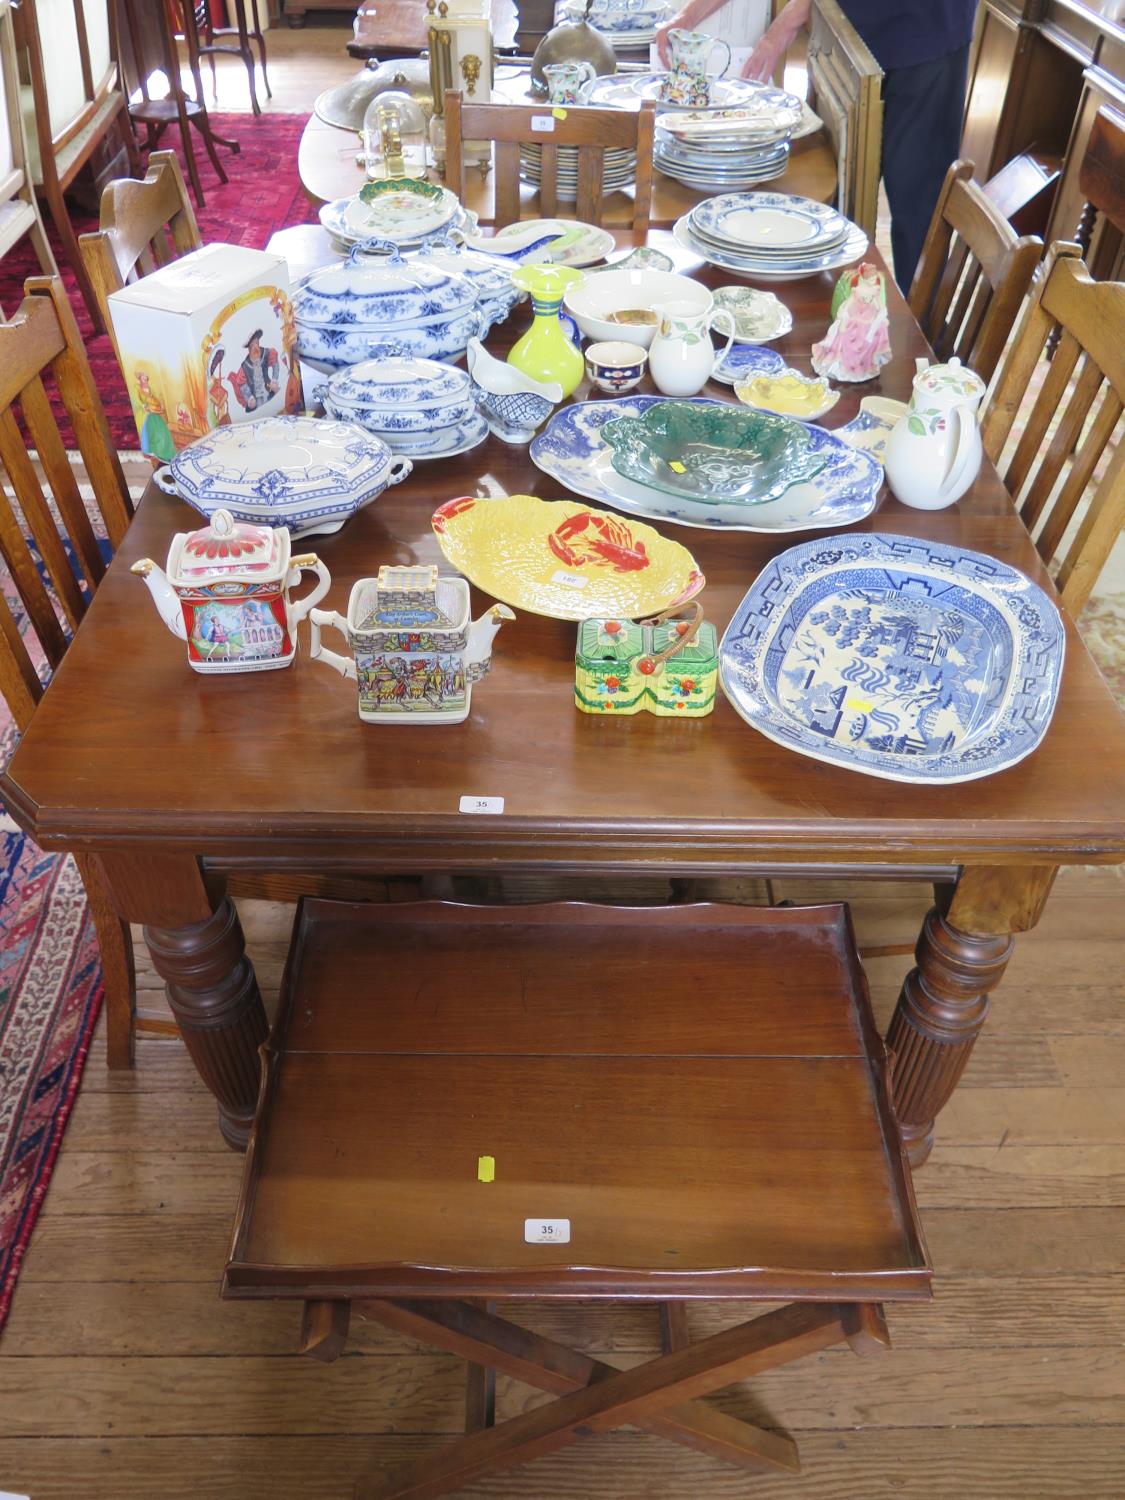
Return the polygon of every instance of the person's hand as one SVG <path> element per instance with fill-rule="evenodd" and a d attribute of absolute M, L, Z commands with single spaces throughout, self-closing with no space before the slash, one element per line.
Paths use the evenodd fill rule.
<path fill-rule="evenodd" d="M 655 40 L 657 55 L 662 66 L 666 69 L 670 67 L 669 34 L 672 30 L 685 24 L 681 15 L 678 13 L 657 28 L 655 35 Z"/>
<path fill-rule="evenodd" d="M 767 82 L 771 79 L 779 63 L 795 39 L 797 34 L 807 23 L 811 7 L 810 0 L 790 0 L 775 19 L 743 66 L 741 76 L 746 79 Z"/>
<path fill-rule="evenodd" d="M 779 63 L 788 50 L 789 38 L 773 35 L 773 28 L 769 28 L 743 65 L 740 76 L 745 79 L 769 83 L 772 79 Z"/>

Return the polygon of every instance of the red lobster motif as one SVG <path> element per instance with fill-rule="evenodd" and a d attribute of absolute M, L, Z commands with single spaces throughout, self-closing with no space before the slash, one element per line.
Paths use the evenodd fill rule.
<path fill-rule="evenodd" d="M 613 517 L 581 512 L 564 521 L 547 539 L 549 547 L 563 562 L 572 567 L 581 567 L 587 564 L 608 565 L 617 573 L 641 571 L 651 565 L 644 544 L 635 540 L 628 526 Z"/>

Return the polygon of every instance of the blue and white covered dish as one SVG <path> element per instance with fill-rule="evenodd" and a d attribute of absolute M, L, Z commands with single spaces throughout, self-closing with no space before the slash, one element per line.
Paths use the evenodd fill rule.
<path fill-rule="evenodd" d="M 354 423 L 304 416 L 277 416 L 219 428 L 177 453 L 169 465 L 154 476 L 164 493 L 181 497 L 208 518 L 219 509 L 228 510 L 235 520 L 290 528 L 293 538 L 336 531 L 357 510 L 411 473 L 411 459 L 393 455 L 389 447 Z"/>
<path fill-rule="evenodd" d="M 466 371 L 440 362 L 404 356 L 396 346 L 382 346 L 372 359 L 335 373 L 318 393 L 328 416 L 357 423 L 397 451 L 415 450 L 428 435 L 437 449 L 453 438 L 450 430 L 465 425 L 476 411 Z"/>
<path fill-rule="evenodd" d="M 474 280 L 427 259 L 407 260 L 388 242 L 373 242 L 364 249 L 355 247 L 342 262 L 315 270 L 302 280 L 293 297 L 299 355 L 332 370 L 370 358 L 372 346 L 386 343 L 389 337 L 408 355 L 439 360 L 460 359 L 470 337 L 485 333 L 493 320 L 506 314 L 509 305 L 492 300 L 484 304 Z"/>
<path fill-rule="evenodd" d="M 1064 631 L 1059 612 L 1040 588 L 1020 572 L 987 555 L 923 538 L 857 533 L 828 536 L 789 548 L 766 565 L 737 609 L 720 645 L 720 681 L 735 710 L 762 734 L 806 756 L 885 779 L 939 785 L 973 780 L 1009 768 L 1032 752 L 1044 736 L 1055 708 L 1064 658 Z"/>

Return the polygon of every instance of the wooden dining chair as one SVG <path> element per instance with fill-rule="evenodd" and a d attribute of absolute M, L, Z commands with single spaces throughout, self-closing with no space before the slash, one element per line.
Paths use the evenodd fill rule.
<path fill-rule="evenodd" d="M 13 26 L 11 0 L 0 0 L 0 259 L 25 235 L 29 235 L 41 269 L 48 274 L 55 274 L 57 268 L 40 213 L 33 185 L 20 98 L 20 86 Z"/>
<path fill-rule="evenodd" d="M 76 323 L 59 277 L 29 279 L 24 300 L 8 322 L 0 321 L 0 462 L 23 515 L 22 523 L 0 485 L 0 558 L 6 563 L 24 610 L 27 636 L 0 595 L 0 689 L 21 732 L 26 727 L 131 519 L 133 507 Z M 175 1035 L 178 1028 L 168 1015 L 137 1011 L 131 934 L 117 917 L 96 860 L 77 857 L 102 954 L 107 1027 L 107 1060 L 110 1068 L 132 1067 L 136 1034 Z M 306 895 L 370 902 L 417 896 L 419 883 L 343 874 L 270 874 L 250 871 L 230 877 L 231 895 L 291 903 Z M 68 415 L 102 524 L 96 530 L 88 515 L 44 386 L 45 375 L 55 386 Z M 18 410 L 59 518 L 55 520 L 19 426 Z"/>
<path fill-rule="evenodd" d="M 1039 236 L 1018 236 L 995 203 L 973 179 L 974 165 L 961 159 L 950 166 L 937 202 L 909 295 L 909 305 L 939 360 L 956 356 L 988 383 L 995 371 L 1019 315 L 1044 249 Z"/>
<path fill-rule="evenodd" d="M 103 331 L 101 315 L 79 251 L 64 195 L 102 140 L 117 131 L 127 154 L 130 170 L 139 173 L 140 162 L 118 74 L 114 18 L 107 0 L 22 0 L 15 10 L 16 37 L 27 79 L 21 90 L 33 182 L 42 193 L 97 332 Z"/>
<path fill-rule="evenodd" d="M 194 26 L 199 39 L 199 55 L 210 62 L 213 99 L 216 91 L 215 57 L 220 54 L 240 57 L 247 72 L 252 113 L 257 116 L 262 113 L 256 90 L 255 61 L 250 40 L 256 44 L 263 83 L 267 98 L 272 98 L 267 72 L 266 44 L 255 0 L 249 0 L 250 10 L 248 14 L 246 0 L 227 0 L 227 26 L 216 26 L 209 0 L 181 0 L 184 9 L 191 12 L 190 23 Z"/>
<path fill-rule="evenodd" d="M 205 202 L 192 132 L 199 134 L 220 183 L 229 181 L 216 147 L 222 145 L 236 155 L 240 149 L 238 141 L 214 135 L 203 91 L 199 41 L 192 4 L 172 0 L 117 0 L 122 22 L 120 33 L 123 72 L 130 85 L 129 118 L 144 127 L 147 149 L 155 148 L 168 127 L 176 125 L 196 202 L 202 208 Z M 183 87 L 177 35 L 181 27 L 193 94 Z M 156 98 L 150 91 L 150 79 L 158 72 L 168 80 L 168 95 Z"/>
<path fill-rule="evenodd" d="M 1056 242 L 1050 249 L 1044 270 L 988 402 L 981 427 L 984 444 L 1048 568 L 1062 554 L 1055 581 L 1067 609 L 1077 619 L 1125 521 L 1125 446 L 1119 426 L 1125 397 L 1125 283 L 1096 282 L 1085 267 L 1077 245 Z M 1060 338 L 1049 366 L 1042 363 L 1046 344 L 1057 329 Z M 1005 466 L 1000 461 L 1015 426 L 1019 437 Z M 1031 388 L 1041 372 L 1045 375 L 1034 395 Z"/>
<path fill-rule="evenodd" d="M 519 220 L 521 215 L 520 146 L 535 143 L 542 147 L 539 215 L 552 218 L 571 205 L 558 197 L 557 182 L 559 148 L 577 149 L 578 177 L 574 216 L 581 221 L 600 225 L 605 195 L 603 184 L 605 150 L 624 149 L 635 151 L 637 163 L 632 228 L 637 238 L 647 235 L 651 200 L 655 106 L 648 102 L 637 112 L 581 106 L 567 108 L 562 119 L 547 106 L 466 102 L 457 90 L 448 90 L 445 96 L 446 184 L 460 199 L 464 192 L 463 144 L 465 140 L 494 142 L 495 223 L 498 228 Z"/>
<path fill-rule="evenodd" d="M 82 497 L 48 397 L 45 379 L 54 387 L 66 411 L 86 470 L 107 550 L 119 545 L 132 515 L 132 504 L 76 323 L 59 277 L 30 278 L 24 299 L 9 321 L 0 323 L 0 462 L 20 513 L 0 486 L 0 549 L 24 611 L 24 631 L 0 593 L 0 689 L 20 730 L 25 729 L 45 688 L 36 661 L 50 673 L 57 668 L 103 574 L 107 562 Z M 111 1066 L 127 1066 L 132 1054 L 134 971 L 129 929 L 116 915 L 95 859 L 76 855 L 101 950 Z M 21 435 L 17 412 L 39 459 L 42 481 Z"/>
<path fill-rule="evenodd" d="M 202 240 L 175 151 L 153 152 L 145 179 L 120 179 L 106 186 L 101 196 L 99 230 L 80 235 L 79 247 L 102 314 L 121 363 L 107 298 L 128 283 L 202 246 Z"/>
<path fill-rule="evenodd" d="M 1125 115 L 1104 106 L 1096 115 L 1079 169 L 1079 187 L 1086 201 L 1074 236 L 1094 276 L 1101 277 L 1112 274 L 1125 242 Z"/>

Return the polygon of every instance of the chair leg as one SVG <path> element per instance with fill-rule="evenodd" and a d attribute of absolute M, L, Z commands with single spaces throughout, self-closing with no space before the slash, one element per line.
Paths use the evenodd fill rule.
<path fill-rule="evenodd" d="M 58 275 L 58 267 L 41 219 L 37 211 L 35 222 L 28 233 L 41 269 L 45 275 Z"/>
<path fill-rule="evenodd" d="M 107 1067 L 112 1070 L 128 1070 L 135 1066 L 136 992 L 133 948 L 130 930 L 117 914 L 97 863 L 88 856 L 76 855 L 75 859 L 83 882 L 101 954 L 107 1033 Z"/>
<path fill-rule="evenodd" d="M 96 334 L 105 333 L 106 329 L 98 304 L 96 293 L 86 269 L 70 219 L 62 188 L 57 179 L 53 177 L 44 181 L 43 190 L 52 218 L 62 244 L 63 254 L 73 271 Z"/>
<path fill-rule="evenodd" d="M 128 157 L 130 174 L 139 178 L 144 175 L 135 132 L 127 108 L 123 108 L 118 114 L 116 124 Z"/>

